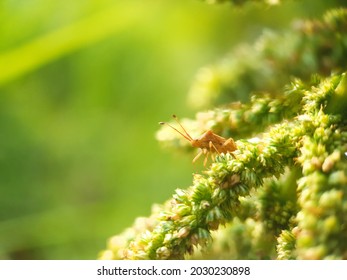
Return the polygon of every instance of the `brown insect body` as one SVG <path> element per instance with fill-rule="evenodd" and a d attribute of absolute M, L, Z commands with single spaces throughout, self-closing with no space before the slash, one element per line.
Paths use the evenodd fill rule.
<path fill-rule="evenodd" d="M 195 147 L 199 148 L 204 149 L 204 148 L 209 149 L 211 148 L 211 142 L 214 147 L 212 148 L 215 148 L 215 152 L 221 153 L 225 153 L 234 151 L 236 150 L 236 146 L 232 138 L 226 139 L 220 136 L 215 134 L 210 130 L 207 130 L 201 137 L 197 139 L 193 139 L 191 142 L 192 146 Z"/>
<path fill-rule="evenodd" d="M 193 139 L 187 132 L 184 128 L 180 123 L 174 114 L 173 117 L 186 134 L 179 131 L 168 123 L 161 122 L 160 124 L 162 125 L 166 124 L 170 127 L 176 131 L 189 141 L 193 147 L 200 148 L 201 150 L 193 160 L 194 163 L 202 154 L 205 154 L 204 165 L 205 167 L 207 160 L 209 154 L 213 159 L 216 152 L 218 154 L 223 153 L 229 153 L 234 156 L 232 153 L 233 151 L 237 150 L 237 146 L 232 138 L 226 139 L 225 138 L 213 133 L 211 130 L 206 131 L 201 137 L 197 139 Z"/>

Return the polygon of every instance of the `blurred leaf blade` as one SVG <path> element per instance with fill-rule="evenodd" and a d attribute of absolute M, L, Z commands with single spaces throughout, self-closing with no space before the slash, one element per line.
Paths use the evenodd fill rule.
<path fill-rule="evenodd" d="M 118 4 L 97 14 L 75 22 L 71 24 L 37 38 L 19 47 L 0 54 L 0 85 L 4 84 L 55 60 L 67 55 L 79 49 L 84 48 L 92 44 L 125 30 L 143 18 L 146 13 L 140 13 L 141 7 L 132 8 L 129 4 L 122 12 Z"/>

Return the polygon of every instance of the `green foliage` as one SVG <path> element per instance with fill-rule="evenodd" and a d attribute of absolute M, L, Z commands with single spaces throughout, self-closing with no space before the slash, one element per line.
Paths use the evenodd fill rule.
<path fill-rule="evenodd" d="M 83 20 L 78 21 L 42 36 L 22 46 L 0 55 L 0 85 L 5 83 L 37 68 L 48 62 L 56 59 L 83 47 L 106 38 L 115 33 L 119 33 L 134 23 L 134 19 L 139 17 L 135 9 L 129 9 L 129 7 L 121 7 L 118 5 Z M 117 21 L 110 20 L 115 16 L 116 12 L 120 14 Z M 120 12 L 119 9 L 125 10 Z M 83 31 L 88 30 L 88 32 Z"/>
<path fill-rule="evenodd" d="M 347 256 L 346 228 L 347 224 L 347 128 L 344 116 L 347 106 L 330 106 L 338 100 L 346 105 L 347 89 L 346 85 L 347 9 L 336 9 L 326 13 L 322 20 L 302 21 L 296 25 L 296 29 L 283 35 L 263 35 L 254 46 L 243 49 L 243 55 L 227 57 L 218 67 L 228 73 L 215 72 L 213 77 L 220 83 L 213 94 L 206 80 L 198 86 L 203 91 L 203 97 L 197 93 L 193 99 L 199 99 L 198 105 L 216 103 L 218 99 L 227 103 L 210 111 L 198 113 L 195 120 L 182 120 L 183 126 L 195 136 L 209 129 L 218 134 L 236 139 L 237 150 L 232 153 L 219 154 L 207 169 L 194 175 L 192 185 L 186 189 L 177 189 L 172 198 L 157 208 L 140 228 L 137 223 L 123 233 L 112 238 L 106 250 L 101 253 L 100 259 L 181 259 L 186 258 L 275 259 L 343 259 Z M 181 136 L 168 127 L 162 127 L 156 138 L 167 146 L 188 148 L 189 142 L 179 140 Z M 238 98 L 233 94 L 244 88 L 251 96 L 249 102 L 243 103 L 238 102 L 228 103 Z M 269 88 L 268 93 L 256 94 L 253 92 Z"/>
<path fill-rule="evenodd" d="M 265 92 L 275 95 L 280 95 L 283 85 L 290 83 L 292 76 L 308 81 L 313 73 L 324 75 L 329 75 L 332 69 L 342 71 L 347 67 L 347 16 L 346 8 L 328 11 L 321 20 L 297 20 L 290 31 L 279 33 L 268 30 L 252 45 L 243 45 L 235 49 L 218 63 L 204 67 L 199 71 L 189 94 L 190 103 L 197 108 L 203 108 L 218 104 L 224 104 L 231 101 L 248 100 L 250 95 L 255 92 Z M 280 98 L 277 102 L 281 102 Z"/>
<path fill-rule="evenodd" d="M 151 244 L 151 258 L 281 258 L 296 258 L 296 237 L 299 233 L 296 217 L 302 207 L 306 216 L 310 209 L 297 199 L 297 180 L 303 177 L 301 164 L 297 160 L 302 152 L 296 147 L 288 151 L 294 156 L 267 158 L 271 153 L 283 149 L 291 143 L 286 139 L 274 139 L 275 147 L 269 146 L 263 161 L 269 167 L 277 160 L 289 160 L 274 169 L 278 179 L 257 161 L 263 155 L 258 146 L 269 137 L 266 133 L 287 121 L 291 124 L 300 114 L 304 93 L 331 75 L 344 73 L 345 34 L 343 10 L 337 10 L 319 20 L 312 20 L 329 8 L 346 4 L 344 0 L 291 1 L 282 1 L 283 5 L 272 5 L 275 1 L 224 1 L 225 5 L 205 5 L 212 1 L 180 0 L 175 1 L 101 0 L 81 1 L 3 0 L 0 5 L 0 129 L 0 259 L 95 259 L 95 253 L 105 247 L 105 239 L 127 227 L 139 214 L 146 215 L 152 203 L 166 201 L 176 187 L 180 187 L 175 196 L 180 202 L 172 205 L 173 197 L 162 205 L 154 205 L 148 218 L 137 218 L 133 226 L 122 234 L 111 237 L 103 258 L 135 257 L 128 244 Z M 158 121 L 166 120 L 172 112 L 180 116 L 192 116 L 197 107 L 201 111 L 192 119 L 181 120 L 195 138 L 208 129 L 225 137 L 233 137 L 247 158 L 237 158 L 239 166 L 232 166 L 240 173 L 235 175 L 228 169 L 234 159 L 226 155 L 215 158 L 214 169 L 209 164 L 206 175 L 199 163 L 191 164 L 192 155 L 183 154 L 193 150 L 187 141 L 169 129 L 162 128 L 156 136 L 162 146 L 175 147 L 174 154 L 165 153 L 154 139 Z M 345 80 L 343 78 L 324 108 L 324 113 L 346 118 Z M 190 103 L 194 108 L 186 107 L 186 92 L 197 69 L 216 59 L 240 41 L 248 42 L 235 48 L 223 58 L 199 71 L 189 94 Z M 333 152 L 321 165 L 326 171 L 333 161 L 340 168 L 337 154 Z M 303 47 L 296 60 L 287 59 L 297 43 Z M 340 195 L 341 190 L 324 194 L 324 202 Z M 342 237 L 325 229 L 320 238 Z M 267 176 L 261 176 L 244 166 L 253 166 Z M 300 255 L 306 255 L 307 246 L 301 240 Z M 312 73 L 318 73 L 322 78 L 311 84 Z M 340 174 L 335 172 L 329 182 L 338 182 Z M 266 42 L 268 56 L 261 50 L 262 42 Z M 291 19 L 295 20 L 292 28 L 284 31 Z M 191 185 L 191 172 L 198 173 Z M 229 185 L 236 186 L 236 194 L 230 191 Z M 141 258 L 150 257 L 136 249 Z M 340 222 L 339 211 L 332 215 Z M 309 236 L 318 230 L 310 228 Z M 219 173 L 218 168 L 226 174 L 224 178 Z M 298 21 L 299 16 L 310 21 Z M 228 206 L 228 199 L 236 204 Z M 161 230 L 167 232 L 163 240 Z M 259 30 L 265 30 L 259 38 Z"/>

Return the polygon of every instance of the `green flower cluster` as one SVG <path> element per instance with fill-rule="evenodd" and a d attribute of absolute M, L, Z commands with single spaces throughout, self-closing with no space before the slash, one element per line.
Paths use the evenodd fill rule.
<path fill-rule="evenodd" d="M 283 230 L 277 239 L 278 244 L 277 247 L 277 259 L 282 260 L 291 260 L 295 259 L 293 253 L 295 249 L 296 240 L 294 235 L 291 231 L 285 230 Z"/>
<path fill-rule="evenodd" d="M 296 248 L 295 255 L 300 259 L 345 259 L 347 256 L 347 199 L 347 134 L 346 127 L 340 125 L 341 121 L 339 117 L 332 115 L 325 114 L 321 107 L 312 108 L 314 105 L 308 102 L 305 109 L 312 113 L 307 117 L 312 119 L 306 125 L 311 126 L 312 134 L 307 134 L 301 139 L 302 145 L 298 161 L 302 166 L 303 177 L 298 180 L 298 202 L 300 209 L 296 217 L 297 227 L 293 228 L 292 232 L 296 238 Z M 322 98 L 318 92 L 316 98 Z M 346 95 L 346 88 L 344 88 L 344 95 Z"/>
<path fill-rule="evenodd" d="M 276 246 L 281 253 L 278 257 L 288 255 L 289 242 L 282 231 L 277 245 L 275 237 L 283 230 L 292 230 L 297 242 L 296 255 L 303 258 L 312 258 L 312 249 L 316 254 L 315 242 L 319 243 L 325 240 L 324 246 L 331 246 L 331 250 L 322 250 L 320 245 L 319 257 L 324 258 L 333 254 L 335 258 L 341 258 L 347 250 L 337 241 L 342 241 L 345 235 L 347 207 L 343 203 L 346 192 L 343 188 L 346 184 L 346 173 L 341 168 L 346 166 L 346 160 L 342 160 L 347 149 L 343 123 L 337 115 L 326 114 L 325 110 L 330 100 L 341 93 L 345 95 L 347 91 L 344 87 L 345 75 L 341 74 L 325 79 L 314 76 L 311 83 L 306 85 L 298 80 L 294 81 L 288 89 L 290 93 L 301 97 L 299 105 L 293 107 L 292 119 L 283 119 L 280 123 L 270 126 L 268 131 L 249 139 L 236 141 L 238 149 L 233 154 L 219 154 L 208 170 L 201 174 L 195 174 L 192 186 L 185 190 L 178 188 L 172 198 L 151 215 L 147 223 L 150 227 L 146 226 L 132 235 L 128 231 L 112 239 L 121 240 L 120 245 L 111 242 L 107 250 L 102 253 L 101 258 L 150 259 L 181 259 L 189 254 L 193 254 L 196 248 L 213 251 L 212 232 L 227 224 L 231 232 L 240 236 L 258 232 L 258 241 L 244 246 L 252 252 L 254 258 L 273 257 Z M 316 187 L 312 190 L 313 183 L 325 185 L 331 181 L 342 189 L 327 192 L 324 196 L 324 201 L 328 208 L 327 213 L 327 221 L 318 219 L 324 210 L 319 208 L 322 199 L 319 192 L 315 195 Z M 333 146 L 326 153 L 321 142 L 312 154 L 311 139 L 324 139 Z M 295 165 L 300 165 L 304 176 L 299 181 L 298 185 L 300 193 L 298 206 L 295 199 L 296 177 L 300 173 Z M 319 167 L 332 174 L 328 177 L 323 176 L 327 182 L 316 175 L 309 179 L 306 178 Z M 287 172 L 294 178 L 273 182 L 274 178 L 280 179 L 287 167 L 295 170 Z M 260 105 L 254 101 L 247 111 L 255 110 Z M 255 205 L 250 207 L 254 193 L 257 198 Z M 273 244 L 263 249 L 260 244 Z M 287 201 L 280 196 L 293 198 Z M 243 250 L 239 257 L 246 257 Z M 229 108 L 229 115 L 233 115 L 233 110 Z M 287 191 L 284 184 L 289 184 Z M 322 231 L 324 226 L 328 233 Z M 334 247 L 339 253 L 333 252 Z"/>
<path fill-rule="evenodd" d="M 237 148 L 233 153 L 218 154 L 207 170 L 200 174 L 194 174 L 192 185 L 186 189 L 177 189 L 171 198 L 162 205 L 156 205 L 149 218 L 138 218 L 133 226 L 117 236 L 110 238 L 107 249 L 100 253 L 100 259 L 181 259 L 185 258 L 262 259 L 347 259 L 347 80 L 345 72 L 347 68 L 347 9 L 336 9 L 326 13 L 322 20 L 313 20 L 296 22 L 292 31 L 282 34 L 266 33 L 253 45 L 238 49 L 220 63 L 201 69 L 190 93 L 191 100 L 201 100 L 200 108 L 223 102 L 224 106 L 198 113 L 195 120 L 183 119 L 182 123 L 195 139 L 209 129 L 225 138 L 234 137 Z M 166 146 L 179 148 L 188 151 L 193 149 L 188 141 L 167 126 L 163 126 L 157 133 L 157 139 Z M 246 2 L 277 2 L 276 1 L 209 1 L 214 2 L 232 2 L 237 5 Z M 285 44 L 286 48 L 277 48 Z"/>
<path fill-rule="evenodd" d="M 212 105 L 226 104 L 232 101 L 239 101 L 248 102 L 249 95 L 255 92 L 266 92 L 276 95 L 281 94 L 283 85 L 290 83 L 291 77 L 297 77 L 307 83 L 314 72 L 328 77 L 332 70 L 344 71 L 347 67 L 347 9 L 342 8 L 328 11 L 321 20 L 304 20 L 294 22 L 292 30 L 282 33 L 276 33 L 268 30 L 252 45 L 243 45 L 237 48 L 217 63 L 201 68 L 198 73 L 189 93 L 188 100 L 191 105 L 199 109 L 208 108 Z"/>
<path fill-rule="evenodd" d="M 199 251 L 190 256 L 186 257 L 189 259 L 270 259 L 275 253 L 273 246 L 273 237 L 266 229 L 263 223 L 252 218 L 248 218 L 244 220 L 235 217 L 229 224 L 217 231 L 210 233 L 213 239 L 213 243 L 203 251 Z"/>

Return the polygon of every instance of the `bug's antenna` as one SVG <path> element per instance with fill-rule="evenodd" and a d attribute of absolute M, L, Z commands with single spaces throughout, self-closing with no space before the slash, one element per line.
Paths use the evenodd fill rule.
<path fill-rule="evenodd" d="M 176 121 L 180 126 L 186 134 L 186 135 L 181 132 L 177 129 L 168 123 L 164 122 L 159 122 L 160 125 L 167 125 L 173 129 L 181 135 L 186 139 L 191 142 L 192 141 L 193 141 L 192 137 L 191 137 L 179 122 L 176 116 L 177 115 L 173 115 L 173 116 Z"/>
<path fill-rule="evenodd" d="M 177 116 L 176 115 L 172 115 L 172 116 L 179 125 L 183 130 L 188 138 L 189 138 L 191 142 L 193 139 L 185 129 L 179 121 Z"/>

